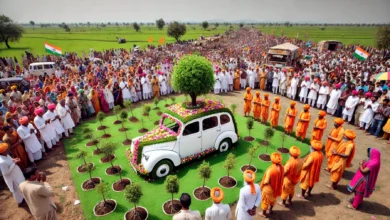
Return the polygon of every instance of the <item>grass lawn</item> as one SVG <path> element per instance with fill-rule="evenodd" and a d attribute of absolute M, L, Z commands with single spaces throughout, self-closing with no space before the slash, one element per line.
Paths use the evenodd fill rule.
<path fill-rule="evenodd" d="M 94 147 L 86 147 L 85 144 L 89 141 L 83 138 L 82 128 L 88 127 L 94 130 L 100 136 L 104 132 L 95 130 L 99 126 L 99 122 L 95 120 L 85 122 L 76 129 L 72 139 L 65 141 L 65 147 L 69 165 L 76 188 L 86 219 L 95 219 L 93 212 L 93 208 L 98 202 L 102 200 L 101 196 L 94 190 L 86 192 L 81 189 L 81 184 L 90 177 L 88 173 L 80 174 L 76 171 L 77 167 L 82 164 L 82 160 L 75 157 L 80 148 L 88 151 L 87 162 L 93 162 L 96 167 L 92 174 L 93 177 L 99 177 L 111 187 L 112 183 L 119 179 L 119 175 L 109 176 L 105 174 L 105 170 L 111 165 L 109 163 L 103 164 L 98 161 L 103 155 L 93 155 Z M 108 140 L 117 144 L 118 148 L 115 154 L 116 158 L 112 163 L 121 165 L 123 177 L 127 177 L 133 182 L 140 182 L 144 196 L 138 205 L 146 207 L 149 212 L 149 219 L 172 219 L 172 216 L 167 216 L 163 213 L 162 208 L 163 203 L 170 199 L 171 195 L 165 192 L 163 179 L 152 182 L 147 182 L 141 177 L 134 173 L 125 154 L 128 147 L 124 147 L 121 143 L 125 138 L 124 133 L 117 131 L 122 125 L 113 125 L 116 118 L 113 114 L 104 120 L 103 124 L 110 127 L 105 131 L 113 136 Z M 231 204 L 238 200 L 240 188 L 244 185 L 240 167 L 249 162 L 249 158 L 247 154 L 247 148 L 252 145 L 257 145 L 258 141 L 263 137 L 265 126 L 255 122 L 254 128 L 250 134 L 257 139 L 250 143 L 241 139 L 249 134 L 246 128 L 246 118 L 236 113 L 235 117 L 237 121 L 240 139 L 236 147 L 224 153 L 213 153 L 204 159 L 212 165 L 212 177 L 205 183 L 210 188 L 218 186 L 218 178 L 226 175 L 226 171 L 223 167 L 224 161 L 228 153 L 233 152 L 237 157 L 237 165 L 231 172 L 231 176 L 235 177 L 238 182 L 237 187 L 230 189 L 224 189 L 225 195 L 224 203 Z M 197 168 L 202 161 L 194 161 L 180 167 L 176 172 L 179 178 L 180 188 L 180 192 L 174 197 L 178 199 L 182 192 L 186 192 L 192 195 L 193 190 L 202 185 L 203 180 L 198 177 L 197 172 Z M 99 219 L 122 219 L 125 212 L 134 207 L 124 199 L 124 193 L 110 190 L 108 198 L 115 199 L 118 203 L 117 209 L 111 214 Z M 270 162 L 262 162 L 257 157 L 253 159 L 252 164 L 257 167 L 257 171 L 256 182 L 260 182 L 265 170 L 270 164 Z M 204 215 L 205 209 L 212 205 L 212 200 L 202 201 L 198 201 L 193 197 L 191 208 L 199 211 Z M 126 121 L 125 127 L 130 128 L 128 132 L 129 139 L 142 135 L 137 132 L 142 127 L 141 122 L 133 123 Z M 286 137 L 285 146 L 288 147 L 295 145 L 300 147 L 302 156 L 306 155 L 309 151 L 309 146 L 297 141 L 290 137 Z M 281 146 L 281 133 L 277 131 L 272 139 L 268 152 L 271 153 Z M 156 127 L 152 124 L 161 117 L 156 115 L 157 110 L 150 111 L 150 118 L 144 118 L 145 127 L 149 129 Z M 141 108 L 136 108 L 133 112 L 138 119 L 141 119 Z M 166 102 L 161 101 L 158 106 L 164 111 Z M 265 152 L 265 146 L 257 150 L 256 155 Z M 288 160 L 289 155 L 283 154 L 283 164 Z M 184 101 L 183 97 L 178 97 L 176 101 Z M 100 139 L 100 144 L 104 141 Z"/>
<path fill-rule="evenodd" d="M 160 38 L 164 36 L 167 44 L 175 40 L 166 35 L 166 26 L 163 30 L 159 30 L 154 26 L 142 26 L 140 31 L 136 32 L 131 26 L 110 26 L 102 28 L 90 27 L 75 27 L 71 26 L 71 33 L 66 33 L 64 30 L 57 27 L 44 28 L 38 27 L 33 28 L 29 27 L 25 28 L 25 33 L 19 42 L 14 43 L 10 42 L 11 49 L 7 49 L 5 44 L 0 44 L 0 56 L 16 56 L 19 60 L 23 52 L 27 50 L 35 54 L 45 54 L 44 41 L 62 48 L 63 52 L 69 51 L 78 53 L 81 56 L 83 51 L 88 55 L 89 48 L 92 48 L 96 50 L 100 50 L 114 48 L 132 48 L 133 44 L 143 47 L 148 44 L 149 37 L 153 37 L 153 44 L 157 45 Z M 375 46 L 375 39 L 376 27 L 351 27 L 347 26 L 327 27 L 321 31 L 319 26 L 296 26 L 288 27 L 282 26 L 254 25 L 255 28 L 267 33 L 280 36 L 283 29 L 284 35 L 290 37 L 295 37 L 299 32 L 299 39 L 310 40 L 317 42 L 323 40 L 339 40 L 346 44 L 358 44 L 370 46 Z M 187 32 L 181 39 L 195 39 L 202 35 L 207 37 L 219 33 L 224 33 L 230 26 L 220 25 L 216 30 L 204 30 L 198 25 L 187 25 Z M 127 44 L 118 44 L 116 37 L 127 39 Z M 234 25 L 234 29 L 238 29 L 238 25 Z M 215 26 L 211 25 L 209 28 Z"/>

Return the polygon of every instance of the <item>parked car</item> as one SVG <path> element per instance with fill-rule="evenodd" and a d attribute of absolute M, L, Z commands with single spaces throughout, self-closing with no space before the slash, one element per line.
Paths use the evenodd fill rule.
<path fill-rule="evenodd" d="M 12 77 L 8 78 L 4 78 L 0 79 L 0 89 L 5 89 L 10 86 L 16 85 L 19 91 L 24 92 L 25 90 L 29 91 L 30 86 L 29 82 L 22 77 Z"/>
<path fill-rule="evenodd" d="M 30 74 L 37 76 L 43 76 L 45 72 L 48 76 L 51 76 L 55 71 L 55 67 L 56 67 L 54 62 L 38 62 L 36 63 L 31 63 L 29 66 L 29 70 Z"/>
<path fill-rule="evenodd" d="M 203 106 L 204 111 L 190 110 L 187 112 L 194 112 L 186 115 L 181 115 L 183 107 L 179 103 L 168 108 L 168 112 L 162 115 L 159 126 L 142 136 L 133 139 L 130 151 L 130 163 L 135 171 L 143 175 L 150 175 L 154 178 L 161 178 L 167 176 L 174 168 L 215 151 L 224 152 L 228 150 L 232 145 L 238 141 L 237 129 L 233 115 L 230 111 L 218 102 L 209 101 L 209 105 Z"/>

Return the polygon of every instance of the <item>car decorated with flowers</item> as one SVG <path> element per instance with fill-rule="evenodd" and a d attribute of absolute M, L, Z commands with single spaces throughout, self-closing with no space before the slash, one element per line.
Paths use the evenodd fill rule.
<path fill-rule="evenodd" d="M 167 176 L 174 168 L 180 165 L 202 157 L 214 151 L 224 152 L 228 150 L 232 145 L 238 141 L 238 134 L 235 120 L 231 111 L 219 102 L 210 100 L 197 101 L 198 107 L 192 109 L 185 104 L 174 104 L 167 108 L 167 112 L 162 115 L 158 127 L 146 133 L 142 136 L 133 139 L 131 147 L 127 154 L 131 164 L 135 171 L 142 175 L 150 175 L 154 178 L 159 178 Z"/>

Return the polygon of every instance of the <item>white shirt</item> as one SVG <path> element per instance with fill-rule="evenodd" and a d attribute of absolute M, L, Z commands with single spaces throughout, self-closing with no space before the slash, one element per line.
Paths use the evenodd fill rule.
<path fill-rule="evenodd" d="M 0 155 L 0 170 L 5 182 L 12 193 L 18 190 L 15 186 L 17 187 L 21 182 L 25 181 L 23 174 L 19 167 L 15 163 L 9 155 L 5 156 Z"/>
<path fill-rule="evenodd" d="M 246 185 L 242 188 L 240 190 L 239 198 L 236 209 L 236 215 L 237 219 L 244 220 L 252 220 L 254 216 L 250 216 L 247 212 L 249 210 L 253 208 L 253 206 L 254 206 L 258 207 L 261 201 L 261 192 L 260 187 L 258 184 L 254 184 L 256 192 L 256 194 L 255 195 L 251 194 L 251 192 L 250 185 Z"/>
<path fill-rule="evenodd" d="M 20 125 L 17 130 L 17 132 L 19 136 L 23 141 L 25 145 L 27 151 L 34 153 L 41 150 L 42 148 L 42 146 L 38 139 L 36 135 L 37 132 L 35 128 L 29 123 L 27 127 Z M 30 130 L 33 129 L 34 129 L 34 131 L 31 135 Z"/>
<path fill-rule="evenodd" d="M 200 213 L 201 212 L 194 210 L 196 211 L 186 210 L 181 210 L 179 213 L 173 216 L 173 220 L 202 220 Z"/>
<path fill-rule="evenodd" d="M 214 204 L 210 207 L 206 209 L 205 216 L 205 220 L 230 220 L 232 217 L 230 206 L 226 204 L 218 204 L 212 203 Z"/>

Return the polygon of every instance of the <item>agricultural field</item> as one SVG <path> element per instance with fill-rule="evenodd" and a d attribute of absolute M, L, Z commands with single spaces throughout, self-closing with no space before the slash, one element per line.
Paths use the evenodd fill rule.
<path fill-rule="evenodd" d="M 35 54 L 45 54 L 44 41 L 62 48 L 63 52 L 69 51 L 81 54 L 85 51 L 86 55 L 90 49 L 100 50 L 114 48 L 132 48 L 134 44 L 143 47 L 150 44 L 158 45 L 158 40 L 164 36 L 166 43 L 171 43 L 175 41 L 174 38 L 168 37 L 166 27 L 162 30 L 158 30 L 155 26 L 141 26 L 141 30 L 137 33 L 130 24 L 130 26 L 109 26 L 101 28 L 93 27 L 77 27 L 71 26 L 71 33 L 65 32 L 62 28 L 54 27 L 47 28 L 35 27 L 26 27 L 24 35 L 19 42 L 10 42 L 11 49 L 7 49 L 4 43 L 0 45 L 0 56 L 15 56 L 20 59 L 22 53 L 26 50 Z M 375 46 L 375 36 L 377 29 L 376 27 L 363 27 L 337 26 L 325 27 L 324 31 L 318 26 L 294 26 L 290 27 L 282 26 L 254 25 L 253 27 L 266 33 L 278 36 L 282 34 L 289 37 L 297 37 L 304 40 L 310 40 L 316 42 L 323 40 L 339 40 L 346 44 L 358 44 L 368 46 Z M 221 25 L 215 29 L 214 25 L 210 24 L 209 30 L 205 30 L 199 25 L 187 25 L 187 32 L 181 39 L 185 40 L 192 39 L 196 39 L 202 36 L 206 37 L 220 33 L 223 34 L 230 26 Z M 118 44 L 116 37 L 124 38 L 128 41 L 124 44 Z M 148 39 L 153 37 L 153 42 L 149 43 Z M 238 25 L 234 25 L 233 28 L 238 30 Z M 251 27 L 249 24 L 244 26 Z"/>

